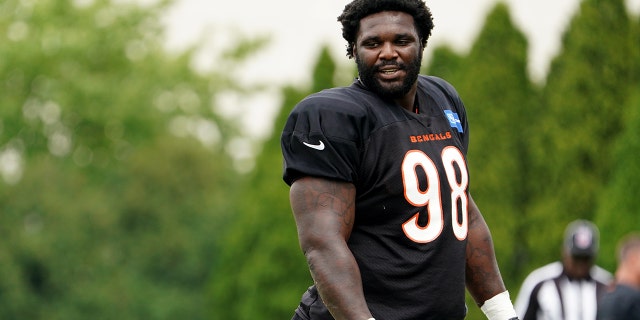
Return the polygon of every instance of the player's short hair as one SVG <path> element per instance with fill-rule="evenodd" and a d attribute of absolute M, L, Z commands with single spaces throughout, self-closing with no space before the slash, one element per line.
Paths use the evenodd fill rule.
<path fill-rule="evenodd" d="M 434 26 L 432 16 L 430 10 L 422 0 L 355 0 L 346 5 L 342 13 L 337 19 L 342 25 L 342 36 L 347 42 L 347 56 L 353 59 L 353 47 L 355 43 L 361 19 L 370 15 L 384 11 L 397 11 L 404 12 L 412 16 L 423 47 L 424 48 Z"/>

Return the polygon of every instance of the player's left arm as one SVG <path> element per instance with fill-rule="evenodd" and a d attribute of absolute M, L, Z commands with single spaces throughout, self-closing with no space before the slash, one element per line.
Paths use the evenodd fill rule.
<path fill-rule="evenodd" d="M 490 320 L 502 320 L 517 319 L 517 317 L 500 273 L 495 254 L 491 235 L 488 227 L 480 211 L 470 195 L 469 198 L 469 226 L 468 239 L 466 253 L 466 285 L 468 290 L 473 298 Z"/>

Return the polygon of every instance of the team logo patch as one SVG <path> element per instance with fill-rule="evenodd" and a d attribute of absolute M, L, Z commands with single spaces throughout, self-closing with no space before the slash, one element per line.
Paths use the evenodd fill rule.
<path fill-rule="evenodd" d="M 461 123 L 461 122 L 457 113 L 450 110 L 444 110 L 444 112 L 446 116 L 450 123 L 451 127 L 456 129 L 458 132 L 463 133 L 463 129 Z"/>

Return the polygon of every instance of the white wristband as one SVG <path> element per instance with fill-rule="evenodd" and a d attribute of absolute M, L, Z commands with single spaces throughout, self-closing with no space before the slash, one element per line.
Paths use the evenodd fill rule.
<path fill-rule="evenodd" d="M 481 308 L 483 312 L 489 320 L 506 320 L 510 319 L 517 318 L 517 316 L 511 301 L 508 291 L 505 291 L 485 301 Z"/>

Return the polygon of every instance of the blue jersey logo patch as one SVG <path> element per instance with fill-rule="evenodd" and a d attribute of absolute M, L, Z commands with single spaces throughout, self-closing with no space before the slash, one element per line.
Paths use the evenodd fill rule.
<path fill-rule="evenodd" d="M 450 123 L 451 128 L 455 128 L 458 132 L 463 133 L 463 128 L 461 124 L 461 122 L 457 113 L 450 110 L 444 110 L 444 112 L 446 116 Z"/>

